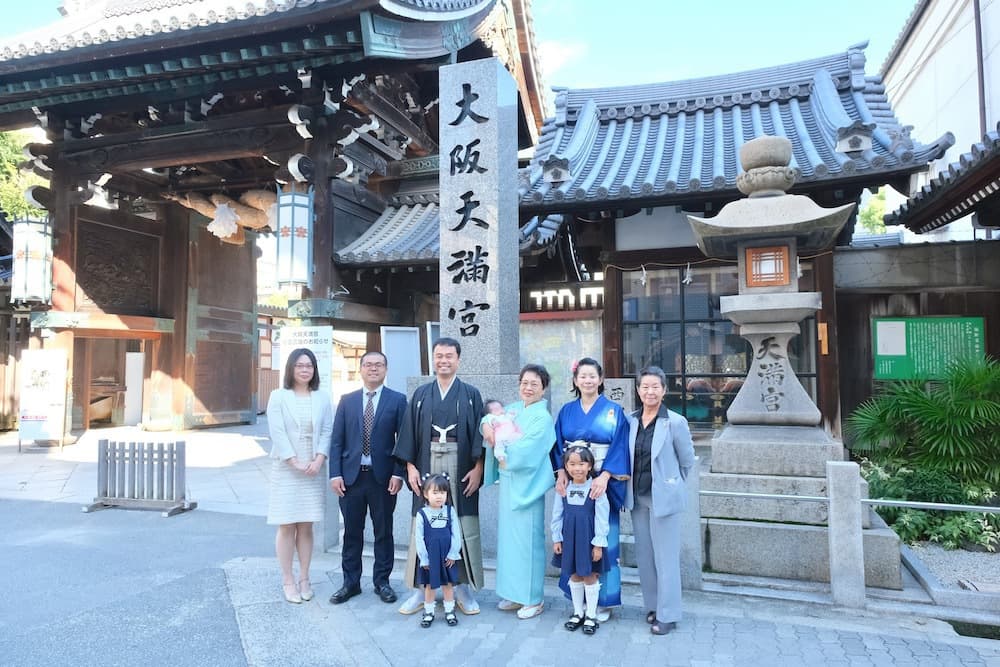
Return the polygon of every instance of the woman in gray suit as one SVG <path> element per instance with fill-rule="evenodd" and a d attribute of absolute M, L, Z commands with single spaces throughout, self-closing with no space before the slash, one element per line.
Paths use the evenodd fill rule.
<path fill-rule="evenodd" d="M 680 536 L 681 514 L 686 505 L 685 479 L 695 465 L 695 456 L 688 422 L 683 416 L 667 409 L 663 404 L 666 388 L 666 375 L 660 367 L 649 366 L 640 371 L 637 381 L 637 391 L 643 407 L 631 415 L 629 444 L 632 466 L 632 477 L 627 484 L 625 507 L 631 510 L 637 561 L 644 604 L 649 611 L 646 618 L 653 634 L 664 635 L 674 629 L 682 614 L 680 570 Z"/>

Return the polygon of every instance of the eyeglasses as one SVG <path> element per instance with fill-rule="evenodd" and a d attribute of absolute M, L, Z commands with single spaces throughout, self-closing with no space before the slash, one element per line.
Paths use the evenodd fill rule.
<path fill-rule="evenodd" d="M 303 364 L 301 363 L 296 363 L 294 366 L 295 369 L 306 369 L 311 370 L 313 369 L 313 365 L 311 363 L 307 363 Z"/>
<path fill-rule="evenodd" d="M 364 368 L 378 368 L 385 367 L 386 364 L 383 362 L 365 362 L 360 365 Z"/>
<path fill-rule="evenodd" d="M 542 386 L 542 383 L 538 381 L 521 381 L 520 384 L 521 387 L 532 388 L 538 388 Z"/>

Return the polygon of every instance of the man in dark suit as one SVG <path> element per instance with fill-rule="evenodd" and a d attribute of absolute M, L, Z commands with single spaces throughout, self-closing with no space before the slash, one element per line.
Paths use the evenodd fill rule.
<path fill-rule="evenodd" d="M 394 560 L 393 517 L 397 495 L 403 485 L 404 467 L 392 456 L 407 404 L 405 395 L 383 386 L 387 370 L 387 359 L 381 352 L 369 351 L 360 359 L 363 389 L 346 394 L 341 398 L 335 416 L 329 458 L 330 487 L 340 498 L 340 507 L 344 521 L 344 539 L 342 551 L 343 586 L 330 597 L 331 604 L 340 604 L 361 592 L 362 554 L 366 513 L 370 513 L 375 537 L 374 548 L 375 561 L 373 575 L 374 591 L 385 604 L 395 602 L 397 597 L 389 582 Z"/>

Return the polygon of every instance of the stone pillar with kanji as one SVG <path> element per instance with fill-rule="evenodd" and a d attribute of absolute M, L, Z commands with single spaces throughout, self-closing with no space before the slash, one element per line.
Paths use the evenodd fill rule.
<path fill-rule="evenodd" d="M 519 367 L 519 276 L 517 182 L 517 87 L 511 75 L 495 57 L 442 67 L 439 74 L 440 98 L 440 335 L 458 339 L 462 346 L 462 374 L 478 376 L 517 374 Z"/>

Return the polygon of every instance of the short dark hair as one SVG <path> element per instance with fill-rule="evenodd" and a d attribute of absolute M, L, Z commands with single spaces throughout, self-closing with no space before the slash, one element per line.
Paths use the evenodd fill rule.
<path fill-rule="evenodd" d="M 596 460 L 593 453 L 590 448 L 582 446 L 576 445 L 568 448 L 564 451 L 562 459 L 563 461 L 563 468 L 566 469 L 566 465 L 571 454 L 577 454 L 582 461 L 590 464 L 590 471 L 589 476 L 593 477 L 595 473 Z"/>
<path fill-rule="evenodd" d="M 461 358 L 461 345 L 458 340 L 450 337 L 440 337 L 433 342 L 432 351 L 439 346 L 448 347 L 453 347 L 456 351 L 457 356 Z"/>
<path fill-rule="evenodd" d="M 295 364 L 299 358 L 304 355 L 308 356 L 313 366 L 313 375 L 308 385 L 310 391 L 316 391 L 319 387 L 320 382 L 318 364 L 317 360 L 313 352 L 307 348 L 297 348 L 290 353 L 286 362 L 284 377 L 284 389 L 293 389 L 295 384 L 294 371 Z"/>
<path fill-rule="evenodd" d="M 573 369 L 573 378 L 575 379 L 581 366 L 591 366 L 595 368 L 599 377 L 601 382 L 598 388 L 598 395 L 603 394 L 605 390 L 605 386 L 603 381 L 604 375 L 602 366 L 596 359 L 588 357 L 584 357 L 577 362 Z M 575 395 L 578 400 L 581 396 L 581 392 L 574 382 L 571 388 L 571 392 Z"/>
<path fill-rule="evenodd" d="M 638 390 L 638 385 L 640 384 L 643 377 L 648 376 L 652 376 L 657 378 L 665 389 L 667 385 L 666 375 L 663 369 L 654 365 L 650 365 L 641 369 L 637 375 L 636 385 Z"/>
<path fill-rule="evenodd" d="M 547 370 L 543 365 L 537 364 L 526 364 L 521 370 L 519 374 L 519 380 L 523 379 L 524 375 L 529 372 L 535 373 L 539 378 L 542 383 L 543 390 L 544 389 L 548 388 L 551 378 Z"/>
<path fill-rule="evenodd" d="M 483 416 L 489 414 L 489 406 L 495 403 L 501 405 L 501 409 L 503 407 L 503 403 L 498 399 L 493 398 L 491 399 L 484 400 L 483 405 Z"/>
<path fill-rule="evenodd" d="M 359 364 L 363 364 L 366 357 L 374 355 L 380 356 L 387 367 L 388 365 L 388 361 L 386 355 L 380 351 L 376 350 L 371 350 L 364 353 L 359 360 Z"/>

